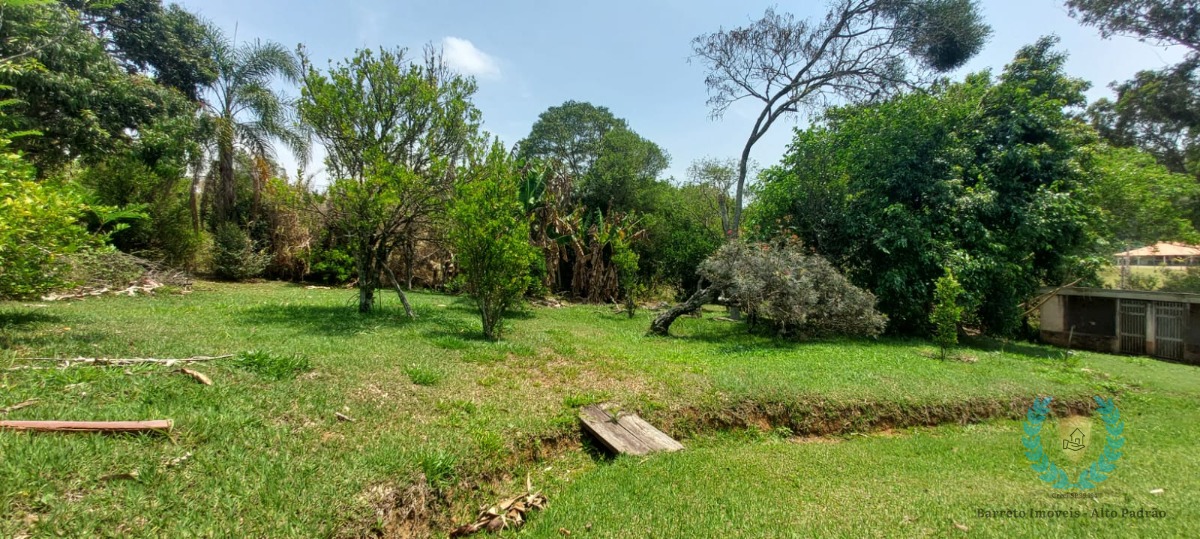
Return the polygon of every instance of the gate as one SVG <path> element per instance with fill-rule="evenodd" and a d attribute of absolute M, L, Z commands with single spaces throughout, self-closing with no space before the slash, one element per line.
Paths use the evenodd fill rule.
<path fill-rule="evenodd" d="M 1139 355 L 1145 354 L 1147 330 L 1147 320 L 1148 302 L 1135 300 L 1118 300 L 1118 331 L 1121 353 Z"/>
<path fill-rule="evenodd" d="M 1184 331 L 1186 319 L 1187 307 L 1184 303 L 1170 302 L 1156 302 L 1154 306 L 1155 328 L 1155 355 L 1163 358 L 1181 360 L 1184 353 Z"/>

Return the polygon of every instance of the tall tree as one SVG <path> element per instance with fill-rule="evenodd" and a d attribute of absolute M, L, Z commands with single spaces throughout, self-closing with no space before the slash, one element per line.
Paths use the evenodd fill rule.
<path fill-rule="evenodd" d="M 734 159 L 719 159 L 710 157 L 694 161 L 689 167 L 687 173 L 690 182 L 701 189 L 712 202 L 712 211 L 719 216 L 723 233 L 727 237 L 732 236 L 732 224 L 731 211 L 732 199 L 731 192 L 737 181 L 738 173 L 738 162 Z"/>
<path fill-rule="evenodd" d="M 217 77 L 208 87 L 209 98 L 203 102 L 213 124 L 218 167 L 218 182 L 214 205 L 217 223 L 238 221 L 233 157 L 238 146 L 255 156 L 270 157 L 274 155 L 274 141 L 280 141 L 303 159 L 307 158 L 308 140 L 293 122 L 294 102 L 271 86 L 276 77 L 292 83 L 301 77 L 300 63 L 292 53 L 277 43 L 257 40 L 238 45 L 220 29 L 210 25 L 206 31 L 216 66 Z"/>
<path fill-rule="evenodd" d="M 610 131 L 620 128 L 629 128 L 626 121 L 616 117 L 605 107 L 599 107 L 586 102 L 566 101 L 562 105 L 551 107 L 541 114 L 533 126 L 529 135 L 519 143 L 519 157 L 524 160 L 537 159 L 549 159 L 563 163 L 571 177 L 578 179 L 588 172 L 600 153 L 603 137 Z"/>
<path fill-rule="evenodd" d="M 659 146 L 625 127 L 618 127 L 607 132 L 601 138 L 591 166 L 580 179 L 579 188 L 579 201 L 589 209 L 603 212 L 644 213 L 651 209 L 653 202 L 649 194 L 661 173 L 669 166 L 670 158 Z"/>
<path fill-rule="evenodd" d="M 38 174 L 45 175 L 77 158 L 95 160 L 127 146 L 143 126 L 167 117 L 192 113 L 191 105 L 178 93 L 159 85 L 143 74 L 127 72 L 106 50 L 105 44 L 80 23 L 77 15 L 59 3 L 40 5 L 4 5 L 0 27 L 0 57 L 4 66 L 0 71 L 0 85 L 4 85 L 5 95 L 19 100 L 0 115 L 0 127 L 13 132 L 32 130 L 40 132 L 41 136 L 16 138 L 12 146 L 25 152 L 26 157 L 38 167 Z"/>
<path fill-rule="evenodd" d="M 834 0 L 823 21 L 796 20 L 792 15 L 768 9 L 762 18 L 745 26 L 698 36 L 692 42 L 694 53 L 708 68 L 707 84 L 712 117 L 719 117 L 735 103 L 748 98 L 763 105 L 740 155 L 731 229 L 735 238 L 740 232 L 747 169 L 753 147 L 783 115 L 816 110 L 832 102 L 867 100 L 886 96 L 918 79 L 926 71 L 946 71 L 959 67 L 980 50 L 991 30 L 982 22 L 974 0 Z"/>
<path fill-rule="evenodd" d="M 1066 0 L 1071 16 L 1077 17 L 1085 25 L 1097 27 L 1105 38 L 1115 35 L 1123 35 L 1162 45 L 1181 45 L 1189 48 L 1195 53 L 1200 52 L 1200 0 Z"/>
<path fill-rule="evenodd" d="M 1084 24 L 1098 28 L 1104 37 L 1122 35 L 1159 45 L 1175 45 L 1190 49 L 1182 63 L 1157 70 L 1140 71 L 1132 80 L 1112 84 L 1118 96 L 1114 102 L 1103 98 L 1088 110 L 1093 124 L 1108 141 L 1118 146 L 1137 146 L 1154 154 L 1158 161 L 1174 172 L 1187 173 L 1200 180 L 1200 0 L 1066 0 L 1070 13 Z M 1193 222 L 1200 223 L 1200 200 L 1192 200 Z"/>
<path fill-rule="evenodd" d="M 911 92 L 880 103 L 831 109 L 820 124 L 799 132 L 782 164 L 763 172 L 756 196 L 755 218 L 764 235 L 795 235 L 846 271 L 854 283 L 875 292 L 894 332 L 927 334 L 935 282 L 950 266 L 966 291 L 966 302 L 983 328 L 1000 335 L 1020 332 L 1022 304 L 1043 285 L 1058 285 L 1093 276 L 1101 249 L 1102 212 L 1092 205 L 1091 182 L 1084 170 L 1092 156 L 1085 150 L 1096 137 L 1074 117 L 1085 101 L 1086 82 L 1064 74 L 1065 56 L 1054 49 L 1051 38 L 1023 48 L 996 81 L 987 73 L 970 75 L 965 82 L 935 87 L 932 92 Z"/>
<path fill-rule="evenodd" d="M 150 74 L 161 84 L 179 90 L 192 100 L 198 100 L 201 89 L 212 83 L 216 76 L 216 67 L 206 34 L 205 23 L 196 15 L 175 4 L 164 6 L 162 0 L 121 0 L 115 1 L 65 0 L 61 3 L 77 11 L 83 23 L 106 44 L 108 51 L 130 71 Z"/>
<path fill-rule="evenodd" d="M 366 48 L 347 60 L 330 66 L 324 74 L 305 60 L 300 116 L 328 151 L 326 162 L 333 181 L 328 196 L 328 215 L 349 237 L 358 272 L 359 312 L 369 312 L 373 307 L 375 290 L 379 285 L 381 272 L 391 272 L 387 262 L 393 251 L 442 214 L 447 200 L 453 190 L 454 170 L 477 137 L 481 114 L 470 100 L 476 90 L 475 81 L 452 73 L 434 51 L 427 48 L 423 63 L 408 60 L 405 49 L 372 51 Z M 390 275 L 409 315 L 414 316 L 394 276 Z"/>

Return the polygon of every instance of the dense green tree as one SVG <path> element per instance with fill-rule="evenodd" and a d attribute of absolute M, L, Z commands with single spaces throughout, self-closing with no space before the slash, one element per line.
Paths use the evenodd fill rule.
<path fill-rule="evenodd" d="M 980 50 L 991 30 L 983 23 L 974 0 L 833 0 L 824 18 L 812 21 L 796 20 L 792 15 L 769 8 L 762 17 L 746 26 L 704 34 L 692 40 L 694 53 L 708 68 L 707 84 L 712 115 L 719 118 L 732 104 L 749 98 L 762 106 L 740 155 L 730 230 L 736 238 L 741 232 L 744 194 L 751 150 L 781 116 L 819 108 L 830 101 L 862 101 L 889 95 L 920 80 L 922 71 L 946 71 L 959 67 Z"/>
<path fill-rule="evenodd" d="M 1186 173 L 1200 180 L 1200 0 L 1067 0 L 1072 15 L 1086 25 L 1097 27 L 1104 37 L 1119 35 L 1132 37 L 1158 45 L 1176 45 L 1188 48 L 1190 52 L 1181 63 L 1158 70 L 1140 71 L 1132 80 L 1112 84 L 1117 96 L 1115 100 L 1101 99 L 1088 110 L 1093 124 L 1105 139 L 1118 146 L 1137 146 L 1150 152 L 1173 172 Z M 1200 201 L 1192 200 L 1193 222 L 1200 223 Z"/>
<path fill-rule="evenodd" d="M 1122 35 L 1150 41 L 1162 45 L 1181 45 L 1200 53 L 1200 1 L 1194 0 L 1066 0 L 1071 14 L 1087 25 L 1099 28 L 1104 36 Z"/>
<path fill-rule="evenodd" d="M 216 67 L 204 23 L 199 17 L 175 4 L 164 6 L 162 0 L 121 0 L 117 1 L 67 0 L 62 3 L 76 10 L 84 24 L 105 43 L 108 50 L 128 71 L 150 74 L 159 84 L 179 90 L 192 100 L 199 100 L 200 90 L 215 81 Z"/>
<path fill-rule="evenodd" d="M 490 340 L 498 339 L 502 334 L 504 314 L 518 303 L 531 284 L 530 269 L 537 257 L 537 250 L 529 241 L 529 220 L 520 197 L 522 174 L 519 165 L 499 141 L 494 141 L 488 149 L 468 163 L 456 186 L 454 199 L 449 208 L 452 231 L 450 235 L 466 293 L 474 299 L 481 317 L 484 337 Z"/>
<path fill-rule="evenodd" d="M 474 81 L 449 72 L 439 56 L 427 50 L 423 63 L 407 60 L 405 51 L 381 49 L 377 52 L 360 50 L 349 60 L 330 66 L 324 74 L 306 62 L 299 112 L 301 117 L 328 152 L 326 163 L 333 182 L 328 193 L 326 210 L 331 221 L 346 236 L 357 265 L 360 313 L 372 310 L 380 272 L 389 271 L 388 257 L 411 236 L 440 217 L 451 194 L 455 169 L 477 138 L 481 114 L 470 101 L 476 89 Z"/>
<path fill-rule="evenodd" d="M 520 157 L 524 160 L 539 159 L 553 160 L 564 164 L 568 173 L 575 178 L 580 178 L 588 173 L 601 152 L 602 140 L 607 133 L 618 128 L 628 129 L 627 122 L 614 116 L 606 107 L 599 107 L 586 102 L 566 101 L 562 105 L 551 107 L 541 114 L 533 126 L 529 135 L 518 144 Z"/>
<path fill-rule="evenodd" d="M 14 132 L 32 130 L 40 132 L 41 136 L 15 138 L 13 145 L 38 167 L 39 174 L 48 175 L 74 159 L 97 160 L 130 144 L 140 128 L 166 117 L 191 113 L 191 106 L 181 94 L 159 85 L 143 74 L 131 74 L 109 54 L 104 43 L 83 26 L 72 11 L 59 4 L 6 6 L 0 28 L 0 58 L 6 59 L 0 73 L 0 84 L 5 86 L 4 95 L 18 99 L 0 118 L 0 127 Z"/>
<path fill-rule="evenodd" d="M 1084 192 L 1090 205 L 1098 210 L 1105 224 L 1105 231 L 1115 242 L 1119 251 L 1160 241 L 1199 241 L 1200 237 L 1187 214 L 1191 204 L 1200 194 L 1200 186 L 1192 177 L 1171 172 L 1155 160 L 1153 155 L 1135 148 L 1121 148 L 1100 144 L 1087 147 L 1083 163 L 1089 184 Z"/>
<path fill-rule="evenodd" d="M 651 193 L 659 180 L 659 176 L 670 164 L 669 156 L 656 144 L 625 128 L 616 128 L 606 133 L 601 137 L 594 163 L 581 178 L 579 198 L 584 207 L 605 212 L 644 213 L 652 209 L 653 201 Z"/>
<path fill-rule="evenodd" d="M 0 299 L 23 298 L 32 296 L 65 284 L 68 267 L 62 257 L 98 243 L 97 239 L 90 235 L 82 223 L 87 207 L 81 194 L 70 185 L 54 181 L 36 181 L 33 166 L 25 161 L 20 154 L 11 149 L 7 138 L 0 136 Z"/>
<path fill-rule="evenodd" d="M 1020 330 L 1021 304 L 1041 286 L 1094 275 L 1099 217 L 1084 204 L 1087 177 L 1081 172 L 1082 150 L 1094 137 L 1072 114 L 1083 104 L 1086 83 L 1063 74 L 1064 55 L 1053 50 L 1052 38 L 1022 49 L 997 80 L 984 73 L 925 92 L 910 93 L 883 103 L 830 110 L 822 124 L 800 132 L 783 162 L 762 174 L 756 218 L 757 235 L 794 234 L 848 272 L 854 282 L 875 292 L 894 331 L 925 333 L 935 282 L 951 266 L 966 291 L 966 303 L 986 330 L 1007 335 Z"/>
<path fill-rule="evenodd" d="M 293 122 L 293 101 L 271 86 L 276 77 L 289 82 L 297 81 L 301 75 L 300 63 L 292 53 L 277 43 L 257 40 L 240 44 L 236 43 L 217 27 L 209 25 L 206 29 L 206 39 L 216 65 L 216 77 L 207 89 L 211 98 L 204 101 L 206 112 L 213 124 L 217 162 L 217 183 L 213 206 L 216 223 L 240 221 L 236 211 L 237 192 L 234 174 L 234 158 L 239 148 L 261 158 L 273 157 L 275 140 L 281 142 L 303 159 L 307 156 L 308 140 Z M 268 178 L 257 178 L 256 187 Z"/>

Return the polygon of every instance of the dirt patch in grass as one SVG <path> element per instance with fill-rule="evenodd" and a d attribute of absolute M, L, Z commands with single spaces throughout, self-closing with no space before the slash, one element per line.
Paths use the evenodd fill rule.
<path fill-rule="evenodd" d="M 763 403 L 745 402 L 720 410 L 689 408 L 656 411 L 644 414 L 650 421 L 675 437 L 685 439 L 699 434 L 750 429 L 762 432 L 785 431 L 792 433 L 787 441 L 799 444 L 836 444 L 844 441 L 843 435 L 869 433 L 882 436 L 900 436 L 898 429 L 947 424 L 969 424 L 998 419 L 1018 419 L 1024 416 L 1034 399 L 1030 398 L 981 399 L 937 404 L 909 404 L 890 402 L 821 402 Z M 444 533 L 455 526 L 454 516 L 471 514 L 514 482 L 513 471 L 584 448 L 582 435 L 578 429 L 565 428 L 552 433 L 526 437 L 513 443 L 508 454 L 476 468 L 474 473 L 455 474 L 462 479 L 449 486 L 433 488 L 422 477 L 407 487 L 375 485 L 361 496 L 374 510 L 372 518 L 349 523 L 344 537 L 371 536 L 389 538 L 431 537 Z M 1055 415 L 1062 417 L 1090 414 L 1095 405 L 1089 396 L 1055 399 L 1053 404 Z"/>
<path fill-rule="evenodd" d="M 834 403 L 818 401 L 774 402 L 744 402 L 719 410 L 686 408 L 672 412 L 653 414 L 651 420 L 670 434 L 681 437 L 712 431 L 746 429 L 751 428 L 764 431 L 784 427 L 799 436 L 825 436 L 947 424 L 968 424 L 997 419 L 1019 419 L 1025 415 L 1034 397 L 1021 397 L 1008 399 L 981 398 L 955 402 L 916 404 L 897 402 L 840 402 Z M 1090 396 L 1081 395 L 1054 400 L 1053 406 L 1057 416 L 1090 414 L 1095 405 Z"/>

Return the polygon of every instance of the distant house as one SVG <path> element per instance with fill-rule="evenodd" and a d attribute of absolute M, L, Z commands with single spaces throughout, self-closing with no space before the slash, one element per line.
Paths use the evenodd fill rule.
<path fill-rule="evenodd" d="M 1200 265 L 1200 246 L 1196 246 L 1170 242 L 1160 242 L 1152 245 L 1116 254 L 1117 264 L 1135 266 L 1185 266 Z"/>

